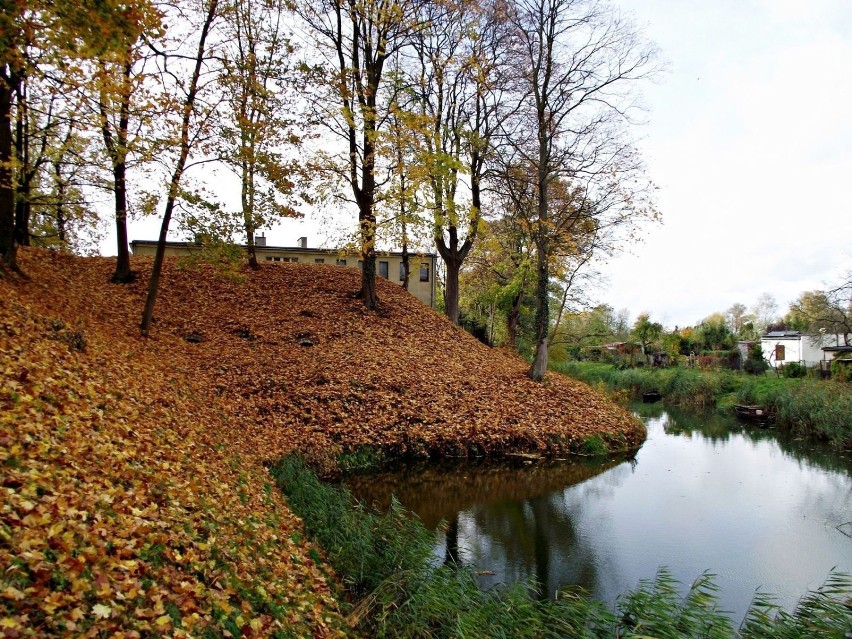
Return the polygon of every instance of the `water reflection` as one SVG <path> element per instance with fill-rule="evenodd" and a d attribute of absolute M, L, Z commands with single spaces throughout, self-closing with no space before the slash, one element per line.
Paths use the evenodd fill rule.
<path fill-rule="evenodd" d="M 517 581 L 533 583 L 542 596 L 552 597 L 560 588 L 578 584 L 609 604 L 643 578 L 651 578 L 659 566 L 668 565 L 675 577 L 687 584 L 708 568 L 718 574 L 722 606 L 741 618 L 756 588 L 777 594 L 782 604 L 791 607 L 807 589 L 818 588 L 832 567 L 852 573 L 852 540 L 837 528 L 852 520 L 852 465 L 849 458 L 822 447 L 778 436 L 773 430 L 746 427 L 724 417 L 666 410 L 657 405 L 638 409 L 648 425 L 649 439 L 634 459 L 592 463 L 557 462 L 503 466 L 481 464 L 447 467 L 418 466 L 346 481 L 359 498 L 386 507 L 392 492 L 430 528 L 445 520 L 448 524 L 437 533 L 435 556 L 437 561 L 459 561 L 475 566 L 484 587 Z"/>
<path fill-rule="evenodd" d="M 453 514 L 473 507 L 508 502 L 521 502 L 559 490 L 566 486 L 579 483 L 622 463 L 627 457 L 605 460 L 568 461 L 564 460 L 532 460 L 521 456 L 499 463 L 487 460 L 408 464 L 370 475 L 359 475 L 348 477 L 346 483 L 355 495 L 364 502 L 383 510 L 389 508 L 392 494 L 408 508 L 416 513 L 427 528 L 435 529 L 441 520 L 449 520 L 448 514 Z"/>

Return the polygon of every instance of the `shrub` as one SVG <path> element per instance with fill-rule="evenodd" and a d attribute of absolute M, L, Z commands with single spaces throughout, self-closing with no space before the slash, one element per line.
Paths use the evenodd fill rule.
<path fill-rule="evenodd" d="M 852 413 L 852 388 L 849 384 L 832 380 L 827 380 L 744 375 L 728 371 L 720 372 L 702 371 L 690 368 L 618 370 L 614 367 L 601 364 L 570 362 L 554 364 L 552 369 L 593 385 L 603 383 L 619 392 L 629 392 L 634 398 L 650 390 L 658 390 L 668 404 L 697 407 L 715 407 L 731 410 L 734 404 L 759 404 L 776 413 L 776 424 L 796 434 L 827 440 L 837 447 L 852 446 L 852 424 L 848 418 Z M 840 380 L 852 378 L 852 360 L 847 364 L 841 364 Z M 761 358 L 758 366 L 764 365 Z"/>
<path fill-rule="evenodd" d="M 785 378 L 801 378 L 807 375 L 807 368 L 798 362 L 791 362 L 782 367 L 782 373 Z"/>
<path fill-rule="evenodd" d="M 630 360 L 620 357 L 614 360 L 613 364 L 616 370 L 626 370 L 631 368 Z"/>
<path fill-rule="evenodd" d="M 743 369 L 748 373 L 752 375 L 756 375 L 763 374 L 769 367 L 763 356 L 762 346 L 761 346 L 760 342 L 753 342 L 749 347 L 747 358 L 743 365 Z"/>
<path fill-rule="evenodd" d="M 762 375 L 769 367 L 763 359 L 754 359 L 750 357 L 743 363 L 743 370 L 750 375 Z"/>
<path fill-rule="evenodd" d="M 473 336 L 482 343 L 489 346 L 493 345 L 491 342 L 488 328 L 482 320 L 466 313 L 460 310 L 459 319 L 459 325 L 467 332 Z"/>
<path fill-rule="evenodd" d="M 836 381 L 843 382 L 847 382 L 852 381 L 852 359 L 844 358 L 836 358 L 831 363 L 830 369 L 831 373 L 831 378 Z"/>

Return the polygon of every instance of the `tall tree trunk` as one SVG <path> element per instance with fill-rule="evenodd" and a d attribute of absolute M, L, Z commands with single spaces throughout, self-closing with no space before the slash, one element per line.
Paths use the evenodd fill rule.
<path fill-rule="evenodd" d="M 173 175 L 162 222 L 154 261 L 149 281 L 148 292 L 140 326 L 143 335 L 148 336 L 153 318 L 153 312 L 160 281 L 165 251 L 166 238 L 176 199 L 176 194 L 183 168 L 182 162 Z"/>
<path fill-rule="evenodd" d="M 550 139 L 548 138 L 545 111 L 540 108 L 538 126 L 539 158 L 537 169 L 537 205 L 536 244 L 537 254 L 536 277 L 536 311 L 534 325 L 536 350 L 529 374 L 534 381 L 542 381 L 547 370 L 549 333 L 549 300 L 548 296 L 550 244 L 549 211 L 548 189 L 549 185 L 549 147 Z"/>
<path fill-rule="evenodd" d="M 459 274 L 461 265 L 459 261 L 452 258 L 446 261 L 445 305 L 445 314 L 454 324 L 459 325 Z"/>
<path fill-rule="evenodd" d="M 362 206 L 359 211 L 359 221 L 361 248 L 361 257 L 363 266 L 361 274 L 361 285 L 358 295 L 368 310 L 376 310 L 378 303 L 378 297 L 376 287 L 376 263 L 375 240 L 375 217 L 373 210 L 372 197 L 367 197 L 363 190 L 362 192 L 366 196 L 362 197 Z"/>
<path fill-rule="evenodd" d="M 369 249 L 362 252 L 362 257 L 363 267 L 361 277 L 361 287 L 359 295 L 368 310 L 374 310 L 377 308 L 378 298 L 376 287 L 376 257 L 374 249 Z"/>
<path fill-rule="evenodd" d="M 17 270 L 16 253 L 17 245 L 15 239 L 15 193 L 13 167 L 12 103 L 13 89 L 15 78 L 4 65 L 0 70 L 0 258 L 5 266 Z"/>
<path fill-rule="evenodd" d="M 449 243 L 445 241 L 443 235 L 436 235 L 435 240 L 438 251 L 445 264 L 446 270 L 445 299 L 445 314 L 454 324 L 459 325 L 459 275 L 460 269 L 471 248 L 474 236 L 470 233 L 463 244 L 459 247 L 458 232 L 456 226 L 450 225 L 448 229 Z"/>
<path fill-rule="evenodd" d="M 259 270 L 259 265 L 256 255 L 256 247 L 254 234 L 255 230 L 250 223 L 246 222 L 247 245 L 248 259 L 249 266 L 254 270 Z"/>
<path fill-rule="evenodd" d="M 402 244 L 402 269 L 403 281 L 402 286 L 406 291 L 409 290 L 410 264 L 410 259 L 408 249 L 408 244 L 406 216 L 407 214 L 406 208 L 405 193 L 406 188 L 405 183 L 405 174 L 402 170 L 400 173 L 400 217 Z M 397 150 L 397 162 L 401 168 L 404 163 L 401 144 Z"/>
<path fill-rule="evenodd" d="M 129 283 L 135 278 L 131 270 L 127 225 L 127 184 L 126 180 L 128 135 L 130 114 L 131 84 L 132 65 L 128 62 L 122 67 L 122 90 L 117 131 L 112 131 L 107 107 L 108 99 L 106 95 L 101 95 L 98 103 L 101 119 L 101 131 L 107 153 L 111 159 L 113 174 L 114 210 L 116 230 L 116 267 L 111 279 L 112 283 Z"/>
<path fill-rule="evenodd" d="M 363 266 L 361 277 L 361 287 L 358 295 L 368 310 L 375 310 L 378 305 L 378 297 L 376 287 L 376 264 L 375 237 L 376 219 L 374 210 L 376 185 L 375 180 L 375 150 L 373 142 L 375 135 L 374 123 L 368 115 L 365 119 L 363 138 L 364 159 L 363 159 L 360 191 L 356 192 L 359 208 L 359 228 Z M 366 108 L 368 113 L 375 113 L 375 104 L 373 99 Z"/>
<path fill-rule="evenodd" d="M 153 312 L 160 281 L 168 231 L 179 189 L 180 183 L 189 154 L 190 144 L 189 127 L 195 105 L 201 71 L 204 60 L 206 40 L 217 12 L 218 0 L 210 0 L 207 15 L 200 34 L 193 73 L 186 98 L 184 102 L 180 134 L 180 154 L 170 183 L 169 190 L 154 261 L 149 281 L 148 292 L 140 326 L 143 335 L 148 335 L 153 318 Z"/>
<path fill-rule="evenodd" d="M 254 215 L 255 197 L 255 185 L 253 164 L 247 161 L 246 157 L 255 157 L 255 152 L 253 135 L 242 131 L 241 148 L 241 155 L 243 159 L 241 163 L 241 201 L 249 265 L 254 270 L 258 270 L 259 266 L 256 255 L 255 244 L 255 237 L 256 227 Z M 248 95 L 244 92 L 241 104 L 241 116 L 244 122 L 248 122 Z"/>
<path fill-rule="evenodd" d="M 66 185 L 62 175 L 62 161 L 64 158 L 64 150 L 62 155 L 54 160 L 53 165 L 56 183 L 56 190 L 57 196 L 55 206 L 55 215 L 58 241 L 63 250 L 68 249 L 67 240 L 67 224 L 64 206 L 65 208 Z M 64 148 L 67 148 L 68 138 L 66 138 Z M 72 134 L 70 127 L 68 137 Z"/>
<path fill-rule="evenodd" d="M 255 235 L 256 229 L 253 217 L 254 211 L 254 177 L 247 162 L 243 161 L 241 169 L 241 200 L 245 233 L 249 265 L 254 270 L 258 270 L 259 266 L 256 255 L 255 242 Z"/>
<path fill-rule="evenodd" d="M 512 305 L 508 311 L 506 324 L 507 328 L 507 346 L 513 349 L 517 349 L 517 341 L 521 302 L 523 298 L 523 284 L 512 301 Z"/>
<path fill-rule="evenodd" d="M 16 191 L 15 214 L 15 239 L 17 244 L 21 246 L 28 246 L 31 244 L 30 231 L 30 214 L 31 208 L 29 200 L 30 196 L 30 182 L 27 180 L 20 182 L 19 187 Z"/>
<path fill-rule="evenodd" d="M 534 325 L 536 350 L 532 366 L 530 370 L 530 377 L 536 381 L 541 381 L 547 369 L 548 359 L 549 311 L 548 286 L 549 282 L 548 253 L 548 243 L 546 238 L 539 238 L 537 249 L 538 255 L 536 273 L 536 312 Z"/>
<path fill-rule="evenodd" d="M 538 161 L 536 167 L 537 189 L 537 222 L 535 226 L 537 255 L 536 276 L 536 311 L 534 325 L 536 350 L 529 374 L 534 381 L 542 381 L 547 370 L 549 333 L 549 302 L 548 295 L 550 244 L 549 196 L 550 164 L 550 115 L 546 102 L 548 73 L 545 77 L 545 85 L 535 87 L 537 122 Z M 548 72 L 550 68 L 548 59 Z"/>
<path fill-rule="evenodd" d="M 128 283 L 135 279 L 131 270 L 127 226 L 126 166 L 125 161 L 120 161 L 113 166 L 114 185 L 115 215 L 117 242 L 117 253 L 116 268 L 111 281 L 115 283 Z"/>
<path fill-rule="evenodd" d="M 17 161 L 17 170 L 18 176 L 15 195 L 15 240 L 19 246 L 30 246 L 30 204 L 32 172 L 30 164 L 29 126 L 26 97 L 26 87 L 22 84 L 17 91 L 17 102 L 15 152 Z"/>
<path fill-rule="evenodd" d="M 407 240 L 405 234 L 405 225 L 403 224 L 402 260 L 403 276 L 403 287 L 406 291 L 409 290 L 409 282 L 411 269 L 410 268 L 410 259 Z"/>

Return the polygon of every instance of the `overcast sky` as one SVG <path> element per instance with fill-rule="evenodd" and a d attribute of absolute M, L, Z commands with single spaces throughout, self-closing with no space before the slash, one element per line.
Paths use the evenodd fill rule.
<path fill-rule="evenodd" d="M 648 122 L 638 130 L 650 174 L 659 188 L 658 202 L 664 223 L 645 228 L 645 240 L 602 268 L 609 279 L 601 285 L 598 301 L 629 310 L 632 318 L 644 310 L 669 327 L 690 325 L 737 302 L 750 306 L 765 291 L 776 297 L 782 314 L 801 291 L 822 288 L 852 264 L 852 0 L 615 0 L 659 47 L 667 70 L 643 89 Z M 298 236 L 308 235 L 312 246 L 335 241 L 320 230 L 329 228 L 311 218 L 266 232 L 271 245 L 293 245 Z M 157 223 L 132 224 L 131 239 L 156 239 Z"/>
<path fill-rule="evenodd" d="M 852 264 L 852 1 L 842 0 L 620 0 L 651 40 L 657 42 L 668 68 L 655 85 L 644 87 L 645 100 L 650 108 L 648 125 L 642 128 L 642 145 L 652 178 L 658 185 L 663 225 L 646 229 L 645 242 L 605 268 L 610 280 L 603 299 L 617 308 L 628 307 L 633 317 L 644 310 L 668 326 L 693 324 L 715 311 L 724 311 L 737 301 L 750 306 L 763 291 L 774 295 L 783 313 L 801 291 L 820 288 Z"/>

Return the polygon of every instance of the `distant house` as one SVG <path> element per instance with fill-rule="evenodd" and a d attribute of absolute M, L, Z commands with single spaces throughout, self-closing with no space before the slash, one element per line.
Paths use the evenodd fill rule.
<path fill-rule="evenodd" d="M 798 331 L 772 331 L 761 337 L 761 345 L 764 359 L 774 368 L 782 367 L 794 361 L 807 367 L 818 367 L 825 358 L 824 348 L 838 345 L 842 338 L 838 335 L 814 335 L 802 333 Z"/>
<path fill-rule="evenodd" d="M 344 267 L 360 268 L 362 264 L 359 255 L 343 253 L 335 249 L 308 248 L 306 238 L 299 238 L 297 247 L 266 246 L 266 237 L 258 236 L 255 240 L 255 252 L 259 262 L 291 262 L 318 264 L 331 264 Z M 409 253 L 410 276 L 408 290 L 423 303 L 434 308 L 436 303 L 435 270 L 436 254 L 413 254 Z M 377 275 L 389 280 L 402 283 L 404 279 L 402 264 L 402 252 L 379 252 L 376 262 Z M 166 256 L 185 256 L 201 250 L 204 245 L 194 242 L 172 242 L 166 242 Z M 134 255 L 153 256 L 156 251 L 157 241 L 133 240 L 130 245 Z"/>
<path fill-rule="evenodd" d="M 852 346 L 838 345 L 840 346 L 826 346 L 821 349 L 823 353 L 823 360 L 826 362 L 830 362 L 834 359 L 842 355 L 848 354 L 852 354 Z"/>
<path fill-rule="evenodd" d="M 600 348 L 615 354 L 624 355 L 630 355 L 634 350 L 634 345 L 629 342 L 612 342 L 610 343 L 602 344 Z"/>

